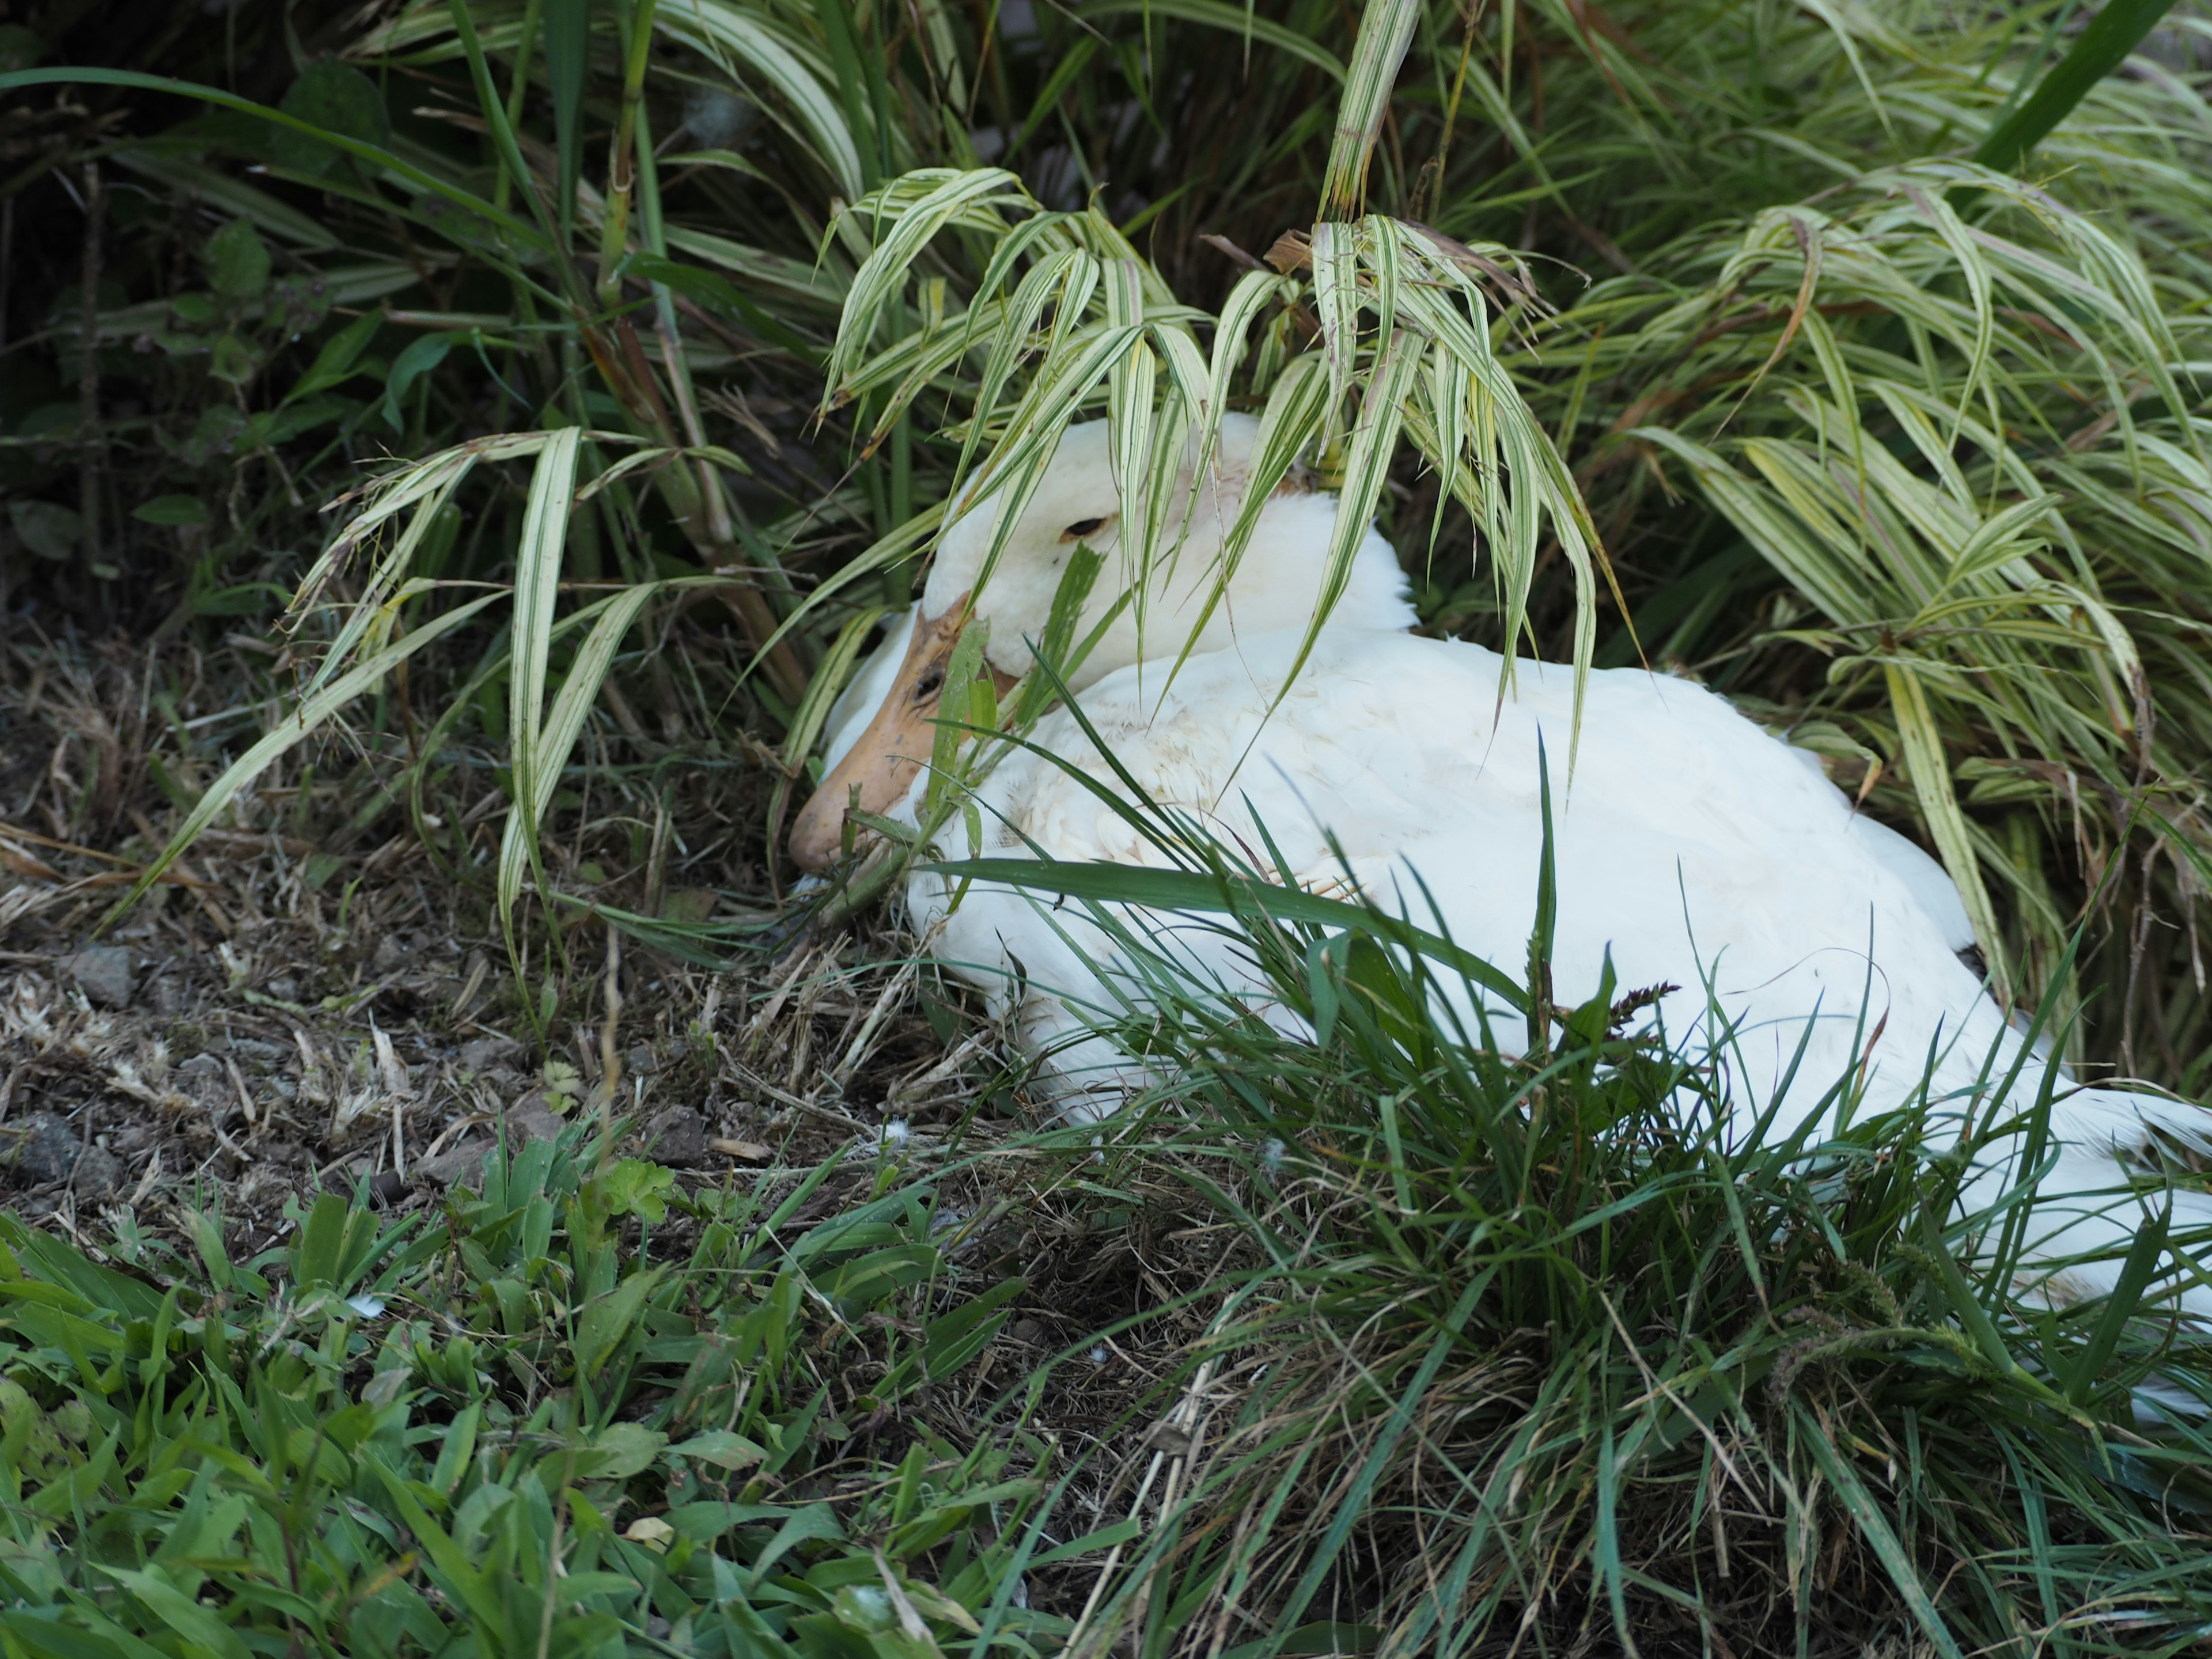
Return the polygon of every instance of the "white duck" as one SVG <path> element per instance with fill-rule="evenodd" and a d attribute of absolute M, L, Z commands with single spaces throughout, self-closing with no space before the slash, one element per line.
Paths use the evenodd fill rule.
<path fill-rule="evenodd" d="M 1608 951 L 1621 987 L 1678 986 L 1644 1017 L 1692 1046 L 1707 1030 L 1709 981 L 1734 1032 L 1721 1048 L 1737 1112 L 1782 1097 L 1776 1133 L 1793 1128 L 1855 1065 L 1866 1082 L 1862 1113 L 1909 1098 L 1935 1054 L 1931 1097 L 1970 1097 L 1993 1053 L 2002 1078 L 2021 1041 L 1959 952 L 1974 943 L 1963 906 L 1942 868 L 1907 840 L 1858 813 L 1817 764 L 1693 684 L 1635 668 L 1590 676 L 1571 779 L 1564 775 L 1575 715 L 1571 671 L 1522 659 L 1501 703 L 1501 658 L 1472 643 L 1415 638 L 1404 577 L 1389 545 L 1371 529 L 1308 662 L 1280 702 L 1322 585 L 1336 501 L 1323 494 L 1281 493 L 1269 501 L 1226 594 L 1178 671 L 1168 672 L 1215 579 L 1213 556 L 1243 493 L 1255 423 L 1231 416 L 1198 497 L 1182 554 L 1152 578 L 1143 634 L 1126 611 L 1072 678 L 1085 714 L 1150 797 L 1256 848 L 1261 824 L 1305 885 L 1341 884 L 1332 834 L 1361 886 L 1487 961 L 1517 969 L 1533 925 L 1540 842 L 1539 733 L 1553 757 L 1559 903 L 1553 995 L 1568 1006 L 1595 994 Z M 1093 1025 L 1115 1003 L 1113 943 L 1074 907 L 978 884 L 955 908 L 945 878 L 924 872 L 910 878 L 907 903 L 933 954 L 978 987 L 1078 1091 L 1071 1110 L 1092 1115 L 1145 1077 Z M 867 811 L 914 820 L 944 666 L 970 609 L 995 504 L 987 498 L 947 529 L 921 601 L 834 709 L 825 781 L 793 828 L 793 856 L 817 869 L 834 860 L 851 790 Z M 1069 429 L 972 612 L 990 620 L 986 664 L 1007 683 L 1028 669 L 1067 557 L 1079 540 L 1114 559 L 1119 508 L 1103 422 Z M 2124 1247 L 2144 1221 L 2140 1203 L 2112 1193 L 2153 1130 L 2203 1148 L 2212 1121 L 2202 1109 L 2120 1089 L 2081 1089 L 2060 1101 L 2052 1131 L 2063 1146 L 2038 1201 L 2044 1261 Z M 1052 759 L 1016 751 L 978 791 L 982 846 L 954 820 L 942 848 L 948 854 L 1158 862 L 1158 852 Z M 1110 770 L 1064 708 L 1035 729 L 1036 746 L 1117 789 Z M 1185 932 L 1200 970 L 1250 990 L 1255 970 L 1210 933 Z M 2055 1300 L 2110 1287 L 2118 1260 L 2051 1285 Z M 2212 1198 L 2183 1193 L 2175 1225 L 2212 1224 Z M 1077 633 L 1085 633 L 1120 592 L 1103 575 Z M 1489 1010 L 1501 1041 L 1522 1028 L 1502 1003 Z M 1992 1167 L 1978 1199 L 2001 1192 Z"/>

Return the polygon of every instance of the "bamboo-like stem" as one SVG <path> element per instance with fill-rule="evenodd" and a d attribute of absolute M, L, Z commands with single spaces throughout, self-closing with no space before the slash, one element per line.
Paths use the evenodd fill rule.
<path fill-rule="evenodd" d="M 629 223 L 635 182 L 635 137 L 645 73 L 649 59 L 655 0 L 634 0 L 620 112 L 611 143 L 606 210 L 603 224 L 598 276 L 598 296 L 601 307 L 611 310 L 620 301 L 620 267 L 626 251 Z"/>
<path fill-rule="evenodd" d="M 82 560 L 88 568 L 100 559 L 102 550 L 100 492 L 100 434 L 98 362 L 99 319 L 98 290 L 101 272 L 101 236 L 105 203 L 98 164 L 88 161 L 84 170 L 86 220 L 82 255 L 78 440 Z"/>

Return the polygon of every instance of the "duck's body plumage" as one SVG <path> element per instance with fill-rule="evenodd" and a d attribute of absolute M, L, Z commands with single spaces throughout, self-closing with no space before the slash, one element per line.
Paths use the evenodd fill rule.
<path fill-rule="evenodd" d="M 1559 889 L 1554 998 L 1569 1005 L 1595 993 L 1608 951 L 1621 989 L 1670 982 L 1680 988 L 1656 1006 L 1670 1032 L 1687 1037 L 1703 1021 L 1708 974 L 1731 1018 L 1747 1094 L 1771 1096 L 1819 1010 L 1790 1097 L 1809 1104 L 1865 1048 L 1869 1066 L 1917 1076 L 1931 1042 L 1959 1036 L 1979 1060 L 2004 1024 L 1942 926 L 1862 834 L 1842 793 L 1711 694 L 1682 681 L 1622 671 L 1591 676 L 1572 775 L 1566 764 L 1575 723 L 1570 674 L 1533 663 L 1519 664 L 1514 692 L 1498 704 L 1498 658 L 1479 647 L 1395 635 L 1326 631 L 1288 696 L 1270 708 L 1303 641 L 1297 634 L 1271 634 L 1190 662 L 1164 691 L 1162 671 L 1121 670 L 1082 695 L 1083 713 L 1152 801 L 1212 824 L 1225 842 L 1258 849 L 1271 837 L 1302 885 L 1327 890 L 1346 878 L 1492 963 L 1518 965 L 1534 924 L 1542 828 L 1539 739 L 1552 761 Z M 1032 751 L 1003 761 L 978 794 L 983 855 L 1163 862 L 1157 851 L 1063 767 Z M 943 878 L 922 875 L 909 891 L 918 921 L 942 927 L 941 954 L 996 975 L 1019 956 L 1035 981 L 1082 993 L 1081 967 L 1067 948 L 1045 949 L 1049 924 L 1010 896 L 947 910 Z M 1116 781 L 1071 714 L 1044 721 L 1033 741 L 1099 782 Z M 1070 978 L 1046 976 L 1040 963 L 1058 957 Z M 1505 1032 L 1517 1023 L 1501 1003 L 1491 1010 Z"/>
<path fill-rule="evenodd" d="M 1858 812 L 1816 763 L 1692 683 L 1637 669 L 1590 674 L 1577 724 L 1571 671 L 1522 659 L 1507 682 L 1498 654 L 1469 643 L 1414 637 L 1395 557 L 1370 532 L 1347 596 L 1286 691 L 1305 634 L 1297 627 L 1237 632 L 1175 667 L 1174 609 L 1152 623 L 1166 654 L 1114 667 L 1080 692 L 1081 713 L 1150 800 L 1210 824 L 1226 843 L 1276 849 L 1302 885 L 1338 890 L 1348 876 L 1369 895 L 1510 972 L 1523 961 L 1534 915 L 1542 835 L 1539 743 L 1550 761 L 1558 873 L 1553 999 L 1569 1006 L 1596 993 L 1608 954 L 1620 990 L 1675 986 L 1638 1018 L 1722 1066 L 1740 1124 L 1778 1099 L 1778 1133 L 1818 1109 L 1862 1114 L 1904 1104 L 1926 1083 L 1952 1121 L 1983 1115 L 2023 1042 L 1960 952 L 1973 940 L 1954 887 L 1926 853 Z M 1077 907 L 979 883 L 955 906 L 947 878 L 925 872 L 910 878 L 907 903 L 933 954 L 976 986 L 1060 1071 L 1077 1112 L 1103 1111 L 1144 1076 L 1095 1027 L 1129 992 L 1113 940 Z M 1073 714 L 1061 709 L 991 772 L 975 795 L 981 846 L 957 817 L 942 845 L 946 854 L 1161 863 L 1162 856 L 1073 775 L 1127 794 Z M 2043 1261 L 2124 1246 L 2144 1218 L 2116 1163 L 2155 1130 L 2203 1146 L 2209 1119 L 2200 1109 L 2134 1091 L 2068 1087 L 2053 1114 L 2060 1160 L 2040 1182 Z M 1213 928 L 1175 930 L 1194 969 L 1234 991 L 1257 993 L 1256 970 Z M 2118 1261 L 2075 1272 L 2057 1291 L 2068 1297 L 2108 1287 Z M 1995 1200 L 2009 1173 L 2000 1146 L 1968 1201 Z M 1499 1046 L 1512 1048 L 1526 1029 L 1501 1003 L 1489 1010 Z M 2031 1056 L 2011 1106 L 2025 1109 L 2047 1061 Z M 2177 1220 L 2212 1223 L 2212 1201 L 2185 1193 Z M 880 694 L 870 687 L 841 735 L 847 745 Z M 1307 498 L 1284 517 L 1303 535 L 1321 498 Z M 1846 1076 L 1861 1085 L 1845 1106 L 1831 1090 Z"/>

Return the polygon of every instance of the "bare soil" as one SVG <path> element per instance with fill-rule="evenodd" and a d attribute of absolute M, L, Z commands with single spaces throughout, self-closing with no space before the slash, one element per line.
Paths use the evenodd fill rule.
<path fill-rule="evenodd" d="M 380 1204 L 429 1206 L 496 1133 L 532 1133 L 607 1098 L 657 1158 L 697 1180 L 775 1178 L 862 1146 L 927 1145 L 973 1114 L 1001 1058 L 888 924 L 832 938 L 765 936 L 703 966 L 617 937 L 586 911 L 564 914 L 565 962 L 548 965 L 542 926 L 523 945 L 532 999 L 550 976 L 566 994 L 542 1046 L 526 1016 L 483 879 L 458 879 L 375 778 L 404 763 L 356 732 L 315 772 L 298 764 L 222 816 L 136 907 L 112 914 L 182 817 L 162 785 L 187 797 L 279 713 L 246 655 L 37 636 L 0 647 L 0 1205 L 90 1238 L 120 1224 L 155 1225 L 174 1203 L 219 1204 L 235 1236 L 257 1249 L 282 1231 L 287 1200 L 365 1184 Z M 662 855 L 662 913 L 704 917 L 726 895 L 704 883 L 733 865 L 728 799 L 688 790 L 678 764 L 658 842 L 697 851 L 689 869 Z M 628 801 L 601 799 L 599 836 L 563 824 L 554 880 L 576 890 L 599 876 L 612 904 L 638 904 L 614 864 L 637 826 Z M 223 734 L 220 753 L 179 756 L 176 729 L 214 726 Z M 479 843 L 498 831 L 496 787 L 477 815 Z M 732 902 L 750 913 L 774 896 L 742 892 Z"/>

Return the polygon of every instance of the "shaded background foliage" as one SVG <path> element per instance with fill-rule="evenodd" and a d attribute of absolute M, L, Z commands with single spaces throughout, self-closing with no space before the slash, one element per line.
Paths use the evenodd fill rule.
<path fill-rule="evenodd" d="M 873 609 L 904 602 L 914 564 L 884 544 L 943 491 L 980 360 L 957 362 L 923 387 L 823 404 L 823 372 L 871 231 L 836 210 L 914 167 L 1007 167 L 1043 207 L 1103 209 L 1184 303 L 1212 308 L 1283 231 L 1310 223 L 1359 15 L 1333 4 L 708 4 L 631 9 L 544 0 L 467 9 L 485 57 L 471 65 L 447 6 L 20 7 L 5 20 L 7 61 L 149 71 L 215 87 L 387 152 L 390 167 L 253 116 L 137 85 L 19 89 L 0 116 L 6 374 L 0 378 L 10 606 L 88 629 L 212 640 L 273 615 L 329 531 L 325 509 L 385 463 L 491 433 L 567 422 L 704 449 L 703 460 L 611 481 L 565 530 L 570 585 L 738 571 L 731 586 L 657 594 L 646 626 L 685 649 L 622 653 L 593 732 L 635 750 L 650 718 L 780 750 L 764 789 L 801 793 L 817 667 L 844 668 Z M 1367 204 L 1463 240 L 1526 249 L 1538 292 L 1501 319 L 1496 347 L 1587 498 L 1636 630 L 1602 593 L 1595 660 L 1686 667 L 1820 754 L 1833 775 L 1943 855 L 1968 891 L 1999 980 L 2033 997 L 2097 883 L 2084 1056 L 2186 1087 L 2197 1083 L 2207 1010 L 2194 908 L 2212 842 L 2198 799 L 2212 684 L 2202 671 L 2208 513 L 2194 386 L 2207 222 L 2198 22 L 2177 10 L 2026 160 L 2032 191 L 1990 190 L 1924 158 L 1963 155 L 2013 113 L 2083 30 L 2070 9 L 1759 3 L 1409 7 L 1410 48 L 1376 143 Z M 1472 524 L 1409 454 L 1382 502 L 1431 629 L 1500 644 L 1507 605 Z M 519 475 L 475 470 L 414 550 L 411 574 L 472 583 L 514 569 L 528 499 Z M 400 724 L 431 719 L 477 669 L 456 732 L 505 737 L 500 641 L 464 629 L 399 681 Z M 873 329 L 878 349 L 961 313 L 990 250 L 972 230 L 937 239 Z M 1579 601 L 1549 542 L 1527 573 L 1530 644 L 1565 655 Z M 806 615 L 748 676 L 751 657 L 814 585 L 873 545 L 883 573 Z M 764 899 L 778 883 L 770 834 L 732 860 L 727 888 Z M 484 87 L 514 119 L 511 152 L 481 102 Z M 619 458 L 594 437 L 579 463 L 587 480 Z M 384 702 L 362 742 L 400 747 Z M 452 782 L 415 744 L 434 807 Z M 410 598 L 411 620 L 452 603 L 457 589 Z"/>

